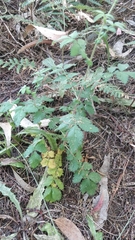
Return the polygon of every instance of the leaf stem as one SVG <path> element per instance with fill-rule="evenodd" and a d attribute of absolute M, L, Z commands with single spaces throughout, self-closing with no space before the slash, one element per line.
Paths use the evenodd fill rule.
<path fill-rule="evenodd" d="M 109 16 L 116 5 L 118 1 L 119 0 L 114 0 L 114 1 L 108 13 L 104 15 L 103 21 L 103 25 L 102 23 L 101 28 L 99 32 L 97 40 L 98 38 L 100 40 L 101 35 L 104 25 L 106 24 L 107 16 Z M 95 43 L 93 50 L 91 54 L 90 61 L 92 61 L 94 55 L 98 44 L 98 40 L 97 43 Z"/>
<path fill-rule="evenodd" d="M 109 14 L 111 14 L 112 11 L 116 5 L 118 1 L 119 0 L 114 0 L 112 5 L 108 13 Z"/>

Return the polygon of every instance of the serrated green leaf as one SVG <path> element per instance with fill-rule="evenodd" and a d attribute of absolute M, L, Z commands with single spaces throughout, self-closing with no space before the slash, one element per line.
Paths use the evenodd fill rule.
<path fill-rule="evenodd" d="M 12 108 L 14 103 L 10 103 L 9 101 L 2 103 L 0 107 L 0 113 L 4 113 L 11 109 Z"/>
<path fill-rule="evenodd" d="M 84 107 L 87 112 L 87 113 L 91 115 L 95 113 L 95 111 L 93 107 L 90 103 L 87 102 Z"/>
<path fill-rule="evenodd" d="M 22 106 L 17 106 L 15 110 L 15 114 L 13 118 L 13 120 L 17 127 L 18 126 L 19 126 L 21 121 L 25 116 L 26 114 Z"/>
<path fill-rule="evenodd" d="M 81 148 L 79 152 L 78 150 L 75 154 L 71 154 L 71 152 L 67 151 L 67 159 L 69 162 L 69 169 L 71 172 L 75 172 L 76 171 L 81 167 L 82 163 L 82 159 Z"/>
<path fill-rule="evenodd" d="M 103 76 L 105 82 L 109 81 L 112 77 L 114 73 L 106 72 L 105 72 Z"/>
<path fill-rule="evenodd" d="M 90 132 L 94 133 L 99 131 L 97 127 L 91 123 L 91 121 L 89 119 L 82 116 L 79 116 L 77 122 L 77 126 L 78 124 L 80 128 L 84 131 Z"/>
<path fill-rule="evenodd" d="M 79 166 L 79 161 L 77 160 L 73 160 L 75 161 L 71 161 L 69 164 L 69 170 L 72 172 L 74 172 L 78 170 Z"/>
<path fill-rule="evenodd" d="M 48 176 L 45 181 L 45 184 L 44 185 L 48 187 L 49 186 L 51 185 L 54 180 L 53 176 Z"/>
<path fill-rule="evenodd" d="M 73 183 L 77 183 L 82 182 L 80 181 L 84 178 L 85 172 L 83 171 L 79 171 L 75 172 L 75 173 L 73 177 Z"/>
<path fill-rule="evenodd" d="M 36 138 L 33 140 L 33 143 L 29 145 L 25 152 L 23 154 L 24 158 L 26 158 L 34 151 L 36 146 L 41 140 Z"/>
<path fill-rule="evenodd" d="M 126 84 L 128 81 L 129 76 L 129 72 L 125 72 L 127 71 L 123 72 L 117 71 L 115 73 L 117 78 L 123 83 Z"/>
<path fill-rule="evenodd" d="M 35 152 L 30 156 L 29 161 L 29 163 L 31 167 L 32 168 L 36 168 L 38 165 L 39 167 L 39 165 L 41 161 L 42 160 L 40 155 L 36 152 Z"/>
<path fill-rule="evenodd" d="M 92 181 L 88 179 L 84 179 L 81 184 L 80 187 L 80 191 L 81 189 L 82 194 L 87 193 L 91 196 L 93 196 L 95 193 L 97 189 L 97 184 Z"/>
<path fill-rule="evenodd" d="M 40 122 L 41 120 L 45 118 L 46 114 L 45 111 L 44 112 L 42 108 L 41 110 L 39 109 L 38 111 L 33 114 L 33 123 L 35 123 L 35 124 Z"/>
<path fill-rule="evenodd" d="M 108 67 L 108 71 L 111 73 L 112 73 L 118 68 L 114 66 L 110 66 L 112 67 Z"/>
<path fill-rule="evenodd" d="M 71 149 L 74 154 L 78 148 L 82 145 L 83 139 L 83 133 L 77 125 L 76 125 L 72 127 L 69 131 L 67 135 L 67 140 Z"/>
<path fill-rule="evenodd" d="M 54 60 L 51 58 L 47 58 L 43 60 L 42 63 L 44 65 L 47 67 L 52 68 L 50 67 L 54 68 L 56 66 Z"/>
<path fill-rule="evenodd" d="M 87 170 L 93 169 L 92 168 L 92 164 L 88 163 L 89 162 L 84 162 L 82 166 L 82 169 Z"/>
<path fill-rule="evenodd" d="M 89 175 L 89 180 L 90 178 L 93 182 L 98 183 L 100 183 L 98 182 L 102 179 L 101 178 L 99 174 L 95 172 L 91 172 Z"/>
<path fill-rule="evenodd" d="M 56 131 L 60 130 L 67 129 L 67 123 L 63 122 L 59 125 L 60 126 L 56 128 Z"/>
<path fill-rule="evenodd" d="M 61 191 L 57 188 L 54 188 L 53 186 L 52 191 L 52 201 L 54 202 L 55 201 L 59 201 L 61 199 L 62 195 Z"/>
<path fill-rule="evenodd" d="M 23 110 L 27 113 L 34 113 L 38 111 L 38 108 L 34 102 L 35 101 L 30 100 L 26 102 L 25 103 L 25 107 L 24 105 Z"/>
<path fill-rule="evenodd" d="M 77 31 L 72 32 L 69 36 L 70 37 L 73 39 L 77 38 L 79 34 Z"/>
<path fill-rule="evenodd" d="M 62 48 L 66 45 L 72 42 L 73 42 L 74 39 L 70 38 L 72 37 L 63 36 L 65 38 L 66 37 L 66 39 L 62 39 L 61 37 L 62 41 L 60 44 L 60 48 Z"/>
<path fill-rule="evenodd" d="M 74 115 L 72 114 L 67 114 L 63 116 L 60 118 L 61 123 L 62 122 L 63 122 L 68 125 L 72 123 L 74 118 Z"/>
<path fill-rule="evenodd" d="M 118 67 L 118 68 L 121 72 L 128 68 L 129 66 L 129 64 L 121 64 L 119 63 L 117 67 Z"/>
<path fill-rule="evenodd" d="M 64 185 L 62 181 L 60 179 L 56 178 L 55 181 L 55 182 L 60 190 L 63 190 L 64 189 Z"/>
<path fill-rule="evenodd" d="M 80 50 L 78 44 L 75 42 L 74 42 L 70 50 L 70 54 L 72 57 L 76 56 L 80 54 Z"/>
<path fill-rule="evenodd" d="M 129 106 L 134 108 L 135 107 L 135 103 L 133 99 L 128 99 L 122 98 L 124 99 L 120 99 L 118 100 L 118 104 L 122 105 L 123 106 Z"/>
<path fill-rule="evenodd" d="M 98 97 L 97 96 L 93 96 L 92 98 L 94 102 L 98 103 L 99 105 L 100 103 L 100 101 Z"/>
<path fill-rule="evenodd" d="M 82 39 L 79 39 L 75 41 L 74 42 L 71 48 L 70 53 L 71 56 L 75 56 L 85 54 L 87 56 L 85 53 L 86 42 Z"/>
<path fill-rule="evenodd" d="M 80 186 L 80 189 L 83 195 L 85 193 L 89 190 L 90 186 L 90 180 L 88 179 L 84 179 L 86 180 L 83 180 Z"/>
<path fill-rule="evenodd" d="M 35 151 L 37 151 L 43 153 L 47 151 L 47 148 L 45 144 L 45 141 L 43 139 L 41 140 L 37 143 L 35 147 Z"/>
<path fill-rule="evenodd" d="M 17 200 L 15 195 L 13 195 L 15 194 L 11 192 L 10 188 L 6 187 L 3 182 L 0 181 L 0 191 L 4 196 L 8 196 L 12 202 L 13 202 L 16 207 L 16 209 L 17 209 L 19 213 L 21 218 L 22 218 L 22 212 L 19 201 Z"/>

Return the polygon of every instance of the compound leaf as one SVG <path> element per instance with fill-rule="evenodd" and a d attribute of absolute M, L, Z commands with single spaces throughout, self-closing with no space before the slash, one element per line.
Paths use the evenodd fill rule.
<path fill-rule="evenodd" d="M 69 131 L 67 135 L 67 139 L 70 147 L 73 153 L 82 145 L 83 139 L 83 133 L 77 125 L 76 125 L 72 127 Z"/>
<path fill-rule="evenodd" d="M 93 182 L 98 183 L 100 183 L 98 182 L 102 179 L 101 178 L 99 174 L 95 172 L 91 172 L 89 175 L 89 177 Z"/>
<path fill-rule="evenodd" d="M 81 189 L 82 194 L 87 193 L 91 196 L 95 194 L 97 188 L 97 184 L 92 181 L 88 179 L 84 179 L 86 180 L 83 180 L 80 186 L 80 191 Z"/>
<path fill-rule="evenodd" d="M 78 119 L 77 123 L 82 130 L 85 131 L 95 133 L 93 132 L 98 132 L 99 131 L 97 127 L 91 123 L 91 121 L 89 119 L 82 116 L 81 115 Z"/>

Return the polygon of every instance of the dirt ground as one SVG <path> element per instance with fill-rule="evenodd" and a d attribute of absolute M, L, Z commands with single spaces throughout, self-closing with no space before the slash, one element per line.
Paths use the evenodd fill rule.
<path fill-rule="evenodd" d="M 131 240 L 135 240 L 135 108 L 131 106 L 125 107 L 118 105 L 106 103 L 102 103 L 96 107 L 96 113 L 93 118 L 93 122 L 101 131 L 95 134 L 85 134 L 84 145 L 84 155 L 88 157 L 93 166 L 95 171 L 99 169 L 103 162 L 104 156 L 110 154 L 111 161 L 111 165 L 108 176 L 109 202 L 108 216 L 106 221 L 102 230 L 105 240 L 109 239 L 114 240 L 118 239 Z M 45 45 L 43 44 L 33 47 L 20 54 L 16 54 L 20 48 L 27 43 L 31 42 L 34 39 L 27 37 L 25 41 L 21 41 L 21 33 L 27 25 L 12 18 L 9 19 L 3 18 L 0 21 L 0 51 L 1 59 L 4 61 L 14 57 L 18 59 L 25 58 L 35 61 L 40 66 L 42 60 L 50 55 L 56 60 L 61 57 L 60 49 L 56 46 Z M 64 181 L 65 187 L 63 193 L 63 197 L 61 201 L 53 204 L 48 204 L 49 211 L 53 219 L 55 219 L 61 216 L 69 219 L 74 222 L 81 231 L 86 240 L 92 239 L 86 221 L 86 214 L 91 212 L 92 197 L 89 197 L 84 204 L 84 196 L 80 195 L 79 186 L 72 183 L 72 177 L 68 170 L 67 164 L 65 164 L 64 173 Z M 17 240 L 25 239 L 24 233 L 31 239 L 36 239 L 32 236 L 35 233 L 39 234 L 38 223 L 44 221 L 48 222 L 51 218 L 44 204 L 35 222 L 25 224 L 20 221 L 19 215 L 14 205 L 8 198 L 0 194 L 0 237 L 4 234 L 7 236 L 18 231 Z M 24 69 L 18 75 L 15 69 L 9 70 L 6 68 L 0 68 L 0 103 L 11 98 L 16 99 L 19 89 L 24 85 L 31 86 L 32 81 L 31 70 Z M 8 186 L 16 196 L 20 203 L 25 216 L 26 213 L 26 206 L 30 198 L 30 194 L 21 188 L 14 177 L 11 166 L 0 167 L 0 180 Z M 134 21 L 134 17 L 135 5 L 134 1 L 123 1 L 118 3 L 114 12 L 115 18 L 128 24 L 130 20 Z M 6 2 L 0 1 L 0 7 L 1 15 L 7 14 L 11 14 L 15 15 L 20 14 L 19 9 L 19 1 L 11 1 Z M 94 64 L 93 69 L 99 66 L 106 64 L 106 54 L 101 49 L 96 51 L 94 58 Z M 85 22 L 79 22 L 70 14 L 71 21 L 68 22 L 67 29 L 71 29 L 81 31 L 85 26 Z M 125 58 L 118 60 L 122 63 L 129 63 L 131 71 L 135 71 L 135 49 Z M 135 79 L 130 79 L 128 83 L 122 88 L 125 92 L 135 98 Z M 21 169 L 16 169 L 19 175 L 34 188 L 35 183 L 30 173 Z M 120 38 L 127 39 L 132 38 L 128 34 L 124 33 L 121 35 L 111 34 L 109 39 L 110 45 Z M 84 62 L 80 61 L 74 69 L 82 74 L 85 73 L 86 67 Z M 42 167 L 34 171 L 38 180 L 43 172 Z M 135 25 L 129 24 L 128 28 L 134 31 Z M 64 56 L 66 61 L 70 55 L 68 51 Z M 89 55 L 91 51 L 88 44 L 87 50 Z M 40 18 L 35 9 L 35 14 L 40 21 Z M 109 6 L 105 4 L 106 10 Z M 13 149 L 13 156 L 16 154 Z M 6 156 L 1 156 L 1 160 L 5 157 Z M 5 120 L 1 116 L 1 121 Z M 25 8 L 23 12 L 27 12 Z"/>

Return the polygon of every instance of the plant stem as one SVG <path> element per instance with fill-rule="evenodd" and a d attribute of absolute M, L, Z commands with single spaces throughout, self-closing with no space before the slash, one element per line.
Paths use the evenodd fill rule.
<path fill-rule="evenodd" d="M 114 0 L 114 1 L 108 13 L 104 15 L 103 23 L 101 27 L 101 29 L 98 35 L 99 40 L 101 35 L 103 28 L 103 27 L 106 23 L 107 17 L 107 15 L 111 14 L 112 11 L 116 5 L 118 1 L 119 0 Z M 93 50 L 91 54 L 90 60 L 92 61 L 94 55 L 98 44 L 99 43 L 95 43 Z"/>
<path fill-rule="evenodd" d="M 114 0 L 112 5 L 108 13 L 108 14 L 112 14 L 111 13 L 118 1 L 119 0 Z"/>

